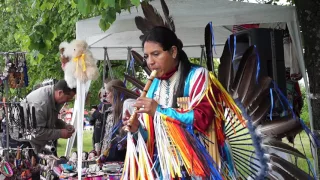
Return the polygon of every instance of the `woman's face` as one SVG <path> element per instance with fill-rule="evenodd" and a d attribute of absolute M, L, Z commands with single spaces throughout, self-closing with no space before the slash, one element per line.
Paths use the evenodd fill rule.
<path fill-rule="evenodd" d="M 107 89 L 106 92 L 106 98 L 107 102 L 109 102 L 112 106 L 113 104 L 113 95 L 112 91 Z"/>
<path fill-rule="evenodd" d="M 157 70 L 157 76 L 158 78 L 171 71 L 178 65 L 178 62 L 176 58 L 177 54 L 177 49 L 174 45 L 171 49 L 172 50 L 164 51 L 162 47 L 159 43 L 158 43 L 150 41 L 146 41 L 144 44 L 144 58 L 147 62 L 147 66 L 152 70 Z"/>

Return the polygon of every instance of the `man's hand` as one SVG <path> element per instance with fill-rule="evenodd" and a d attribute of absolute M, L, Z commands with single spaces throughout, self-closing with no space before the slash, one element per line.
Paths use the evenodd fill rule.
<path fill-rule="evenodd" d="M 150 116 L 154 116 L 155 113 L 158 106 L 158 104 L 154 99 L 143 97 L 139 97 L 136 102 L 137 103 L 133 104 L 133 107 L 139 108 L 140 109 L 135 112 L 140 113 L 146 113 L 150 115 Z"/>
<path fill-rule="evenodd" d="M 68 124 L 67 126 L 66 124 L 66 129 L 70 132 L 71 132 L 72 135 L 75 131 L 75 129 L 73 125 Z"/>
<path fill-rule="evenodd" d="M 61 129 L 61 132 L 60 137 L 64 139 L 67 139 L 71 137 L 74 131 L 72 132 L 66 129 Z"/>

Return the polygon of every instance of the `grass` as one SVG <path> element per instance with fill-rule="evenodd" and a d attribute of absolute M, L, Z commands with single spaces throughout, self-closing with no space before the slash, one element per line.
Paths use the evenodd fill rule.
<path fill-rule="evenodd" d="M 313 167 L 313 158 L 311 152 L 310 142 L 308 137 L 306 133 L 305 132 L 301 132 L 303 133 L 300 133 L 300 138 L 298 134 L 295 139 L 294 146 L 297 149 L 303 154 L 307 155 L 306 156 L 310 161 Z M 305 172 L 309 172 L 309 167 L 307 161 L 304 159 L 298 158 L 297 160 L 297 164 L 299 168 L 303 169 Z M 292 157 L 292 162 L 296 162 L 294 160 L 294 157 Z M 286 142 L 287 142 L 287 140 L 283 141 Z M 300 139 L 301 136 L 301 141 Z"/>
<path fill-rule="evenodd" d="M 92 137 L 93 131 L 83 131 L 83 151 L 90 152 L 92 149 L 93 151 L 92 141 Z M 58 156 L 64 156 L 65 154 L 66 147 L 67 143 L 67 140 L 65 139 L 59 139 L 58 142 L 57 152 Z M 72 152 L 77 150 L 76 145 L 74 148 L 73 146 Z M 76 139 L 75 140 L 76 142 Z"/>

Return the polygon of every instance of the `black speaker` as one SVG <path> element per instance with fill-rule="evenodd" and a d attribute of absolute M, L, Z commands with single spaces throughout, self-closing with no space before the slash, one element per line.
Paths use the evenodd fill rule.
<path fill-rule="evenodd" d="M 266 75 L 274 79 L 278 86 L 286 97 L 286 72 L 284 59 L 283 38 L 283 30 L 277 30 L 261 28 L 256 28 L 254 29 L 249 29 L 237 32 L 233 35 L 236 37 L 236 46 L 235 57 L 233 65 L 234 69 L 236 70 L 239 64 L 239 62 L 247 48 L 251 46 L 251 45 L 255 45 L 260 58 L 260 75 Z M 275 69 L 275 72 L 272 71 Z"/>

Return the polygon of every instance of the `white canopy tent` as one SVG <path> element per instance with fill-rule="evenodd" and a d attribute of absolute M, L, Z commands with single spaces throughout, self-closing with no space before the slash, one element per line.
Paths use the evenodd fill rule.
<path fill-rule="evenodd" d="M 223 0 L 203 0 L 199 1 L 193 0 L 167 0 L 168 7 L 174 19 L 177 34 L 184 44 L 184 49 L 189 57 L 200 57 L 200 45 L 204 44 L 204 28 L 207 23 L 212 21 L 214 28 L 215 42 L 217 46 L 216 49 L 217 52 L 216 57 L 220 57 L 222 52 L 224 43 L 232 32 L 227 27 L 231 25 L 258 23 L 263 23 L 286 22 L 296 25 L 295 7 L 274 6 L 270 5 L 246 3 Z M 77 22 L 76 27 L 76 35 L 77 39 L 83 39 L 88 42 L 96 58 L 102 60 L 104 59 L 104 47 L 111 48 L 108 51 L 109 58 L 112 60 L 122 60 L 127 59 L 127 47 L 132 47 L 141 51 L 141 42 L 139 39 L 141 32 L 136 28 L 134 20 L 135 16 L 139 15 L 143 15 L 140 7 L 138 8 L 133 7 L 130 14 L 127 10 L 118 15 L 116 20 L 105 33 L 99 27 L 99 23 L 100 17 L 88 19 Z M 156 0 L 150 3 L 162 13 L 160 1 Z M 300 42 L 299 38 L 296 39 Z"/>
<path fill-rule="evenodd" d="M 166 0 L 171 15 L 173 16 L 176 27 L 177 36 L 181 39 L 184 44 L 184 49 L 189 57 L 200 57 L 201 53 L 200 45 L 204 45 L 204 28 L 208 22 L 212 21 L 214 28 L 214 32 L 216 48 L 216 53 L 215 57 L 221 57 L 223 46 L 231 33 L 230 27 L 234 25 L 260 23 L 269 23 L 286 22 L 299 60 L 299 66 L 305 82 L 306 91 L 309 95 L 308 80 L 304 63 L 303 52 L 298 20 L 295 7 L 289 6 L 276 6 L 264 4 L 256 4 L 223 0 Z M 100 17 L 96 17 L 76 22 L 76 38 L 87 41 L 96 59 L 102 60 L 105 59 L 105 50 L 107 47 L 107 53 L 110 60 L 127 60 L 128 48 L 129 47 L 141 53 L 141 42 L 139 38 L 141 32 L 136 28 L 134 20 L 135 16 L 139 15 L 143 16 L 141 7 L 137 8 L 133 7 L 130 14 L 128 11 L 123 12 L 117 16 L 116 20 L 105 33 L 99 27 L 99 23 Z M 161 4 L 159 0 L 155 0 L 150 3 L 162 14 Z M 311 107 L 310 99 L 308 99 L 309 112 L 310 116 L 311 127 L 313 130 Z"/>

